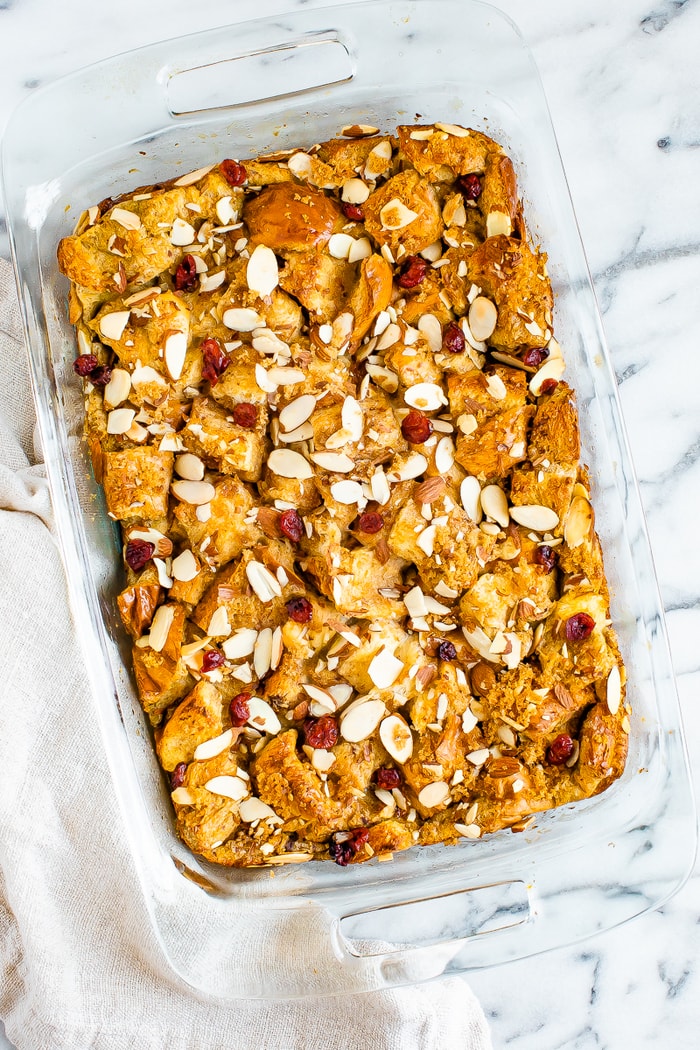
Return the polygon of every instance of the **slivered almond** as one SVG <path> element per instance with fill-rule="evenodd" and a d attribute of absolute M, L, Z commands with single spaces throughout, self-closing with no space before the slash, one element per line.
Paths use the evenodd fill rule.
<path fill-rule="evenodd" d="M 100 319 L 99 324 L 100 333 L 103 338 L 110 341 L 117 342 L 121 339 L 130 317 L 130 310 L 124 311 L 117 311 L 103 315 Z"/>
<path fill-rule="evenodd" d="M 157 609 L 152 621 L 149 636 L 149 647 L 157 652 L 161 652 L 167 641 L 173 621 L 175 610 L 174 605 L 161 605 Z"/>
<path fill-rule="evenodd" d="M 114 368 L 109 383 L 105 386 L 104 393 L 104 403 L 106 408 L 115 408 L 128 398 L 131 387 L 131 377 L 129 372 L 121 368 Z"/>
<path fill-rule="evenodd" d="M 253 653 L 258 632 L 252 628 L 240 628 L 233 635 L 225 640 L 222 644 L 222 648 L 226 657 L 231 660 L 241 659 Z"/>
<path fill-rule="evenodd" d="M 195 240 L 195 231 L 192 225 L 184 220 L 178 218 L 173 221 L 170 236 L 172 245 L 185 247 L 191 245 Z"/>
<path fill-rule="evenodd" d="M 133 231 L 141 229 L 142 224 L 139 215 L 132 211 L 121 207 L 114 207 L 109 215 L 109 219 L 115 221 L 124 229 Z"/>
<path fill-rule="evenodd" d="M 183 786 L 181 786 L 171 792 L 171 800 L 177 805 L 190 805 L 194 804 L 196 800 L 195 797 L 189 789 Z"/>
<path fill-rule="evenodd" d="M 256 675 L 260 680 L 269 670 L 271 665 L 272 647 L 272 629 L 268 627 L 263 629 L 258 633 L 254 648 L 253 664 Z"/>
<path fill-rule="evenodd" d="M 435 468 L 442 474 L 446 474 L 450 472 L 454 465 L 455 446 L 451 436 L 444 436 L 438 442 L 435 452 Z"/>
<path fill-rule="evenodd" d="M 234 331 L 245 332 L 250 332 L 264 325 L 264 321 L 256 311 L 250 308 L 231 308 L 224 311 L 222 319 L 224 325 Z"/>
<path fill-rule="evenodd" d="M 346 480 L 334 482 L 331 486 L 330 492 L 334 500 L 345 505 L 350 505 L 358 502 L 363 499 L 363 492 L 362 485 L 356 481 Z"/>
<path fill-rule="evenodd" d="M 294 385 L 303 382 L 307 376 L 302 369 L 288 366 L 274 366 L 268 370 L 267 375 L 268 380 L 278 386 Z"/>
<path fill-rule="evenodd" d="M 311 453 L 310 457 L 313 462 L 325 470 L 338 473 L 348 473 L 354 469 L 355 465 L 354 461 L 348 456 L 343 453 L 335 452 L 319 452 L 317 453 Z"/>
<path fill-rule="evenodd" d="M 191 453 L 183 453 L 175 458 L 174 467 L 175 471 L 181 478 L 192 481 L 203 481 L 205 470 L 204 464 L 199 457 Z"/>
<path fill-rule="evenodd" d="M 468 316 L 469 327 L 475 339 L 480 342 L 484 342 L 492 335 L 497 323 L 498 313 L 496 306 L 492 301 L 483 296 L 477 296 L 470 305 Z"/>
<path fill-rule="evenodd" d="M 366 237 L 362 237 L 353 240 L 347 256 L 348 263 L 354 263 L 372 255 L 373 251 L 371 241 Z"/>
<path fill-rule="evenodd" d="M 505 528 L 509 522 L 509 515 L 508 502 L 504 492 L 498 485 L 492 484 L 484 487 L 481 491 L 481 504 L 483 512 L 490 518 Z"/>
<path fill-rule="evenodd" d="M 448 403 L 443 391 L 439 385 L 432 383 L 419 383 L 410 387 L 405 391 L 404 400 L 410 407 L 418 409 L 425 412 L 436 411 Z"/>
<path fill-rule="evenodd" d="M 388 477 L 389 480 L 411 480 L 423 474 L 427 468 L 428 462 L 425 456 L 417 452 L 409 453 L 409 455 L 404 463 Z"/>
<path fill-rule="evenodd" d="M 239 814 L 242 821 L 246 823 L 250 823 L 256 820 L 264 820 L 270 818 L 280 819 L 274 810 L 267 804 L 257 797 L 252 796 L 242 800 L 239 809 Z"/>
<path fill-rule="evenodd" d="M 443 339 L 442 327 L 438 318 L 433 313 L 427 313 L 422 315 L 418 322 L 418 329 L 426 339 L 430 348 L 433 353 L 439 353 L 442 349 L 442 337 Z"/>
<path fill-rule="evenodd" d="M 354 238 L 345 233 L 335 233 L 329 238 L 328 245 L 329 254 L 334 258 L 340 260 L 346 260 L 353 244 Z"/>
<path fill-rule="evenodd" d="M 427 479 L 418 486 L 414 493 L 414 498 L 418 503 L 429 504 L 434 502 L 442 496 L 446 489 L 446 484 L 444 478 L 439 476 L 435 476 Z"/>
<path fill-rule="evenodd" d="M 282 655 L 283 647 L 282 628 L 278 626 L 274 629 L 272 637 L 271 656 L 271 667 L 274 671 L 278 667 Z"/>
<path fill-rule="evenodd" d="M 493 210 L 487 216 L 486 227 L 487 237 L 492 237 L 502 235 L 509 237 L 512 231 L 512 222 L 509 214 L 499 210 Z"/>
<path fill-rule="evenodd" d="M 367 669 L 367 673 L 377 689 L 387 689 L 393 684 L 404 669 L 402 661 L 395 657 L 389 649 L 383 647 L 373 658 Z"/>
<path fill-rule="evenodd" d="M 459 835 L 468 839 L 477 839 L 481 837 L 481 830 L 478 825 L 474 823 L 466 825 L 461 823 L 455 823 L 455 829 Z"/>
<path fill-rule="evenodd" d="M 248 724 L 259 730 L 262 730 L 270 735 L 276 735 L 282 729 L 280 721 L 273 709 L 266 701 L 258 697 L 254 696 L 249 699 L 248 704 L 250 715 L 248 720 Z"/>
<path fill-rule="evenodd" d="M 401 229 L 412 223 L 418 217 L 418 213 L 410 209 L 397 198 L 393 198 L 380 209 L 379 216 L 383 229 L 388 230 L 396 230 Z"/>
<path fill-rule="evenodd" d="M 242 801 L 249 793 L 250 789 L 248 783 L 238 776 L 222 775 L 212 778 L 204 784 L 205 789 L 214 794 L 229 798 L 234 801 Z"/>
<path fill-rule="evenodd" d="M 419 534 L 416 540 L 417 545 L 428 557 L 432 557 L 434 550 L 434 545 L 437 528 L 435 525 L 429 525 Z"/>
<path fill-rule="evenodd" d="M 559 523 L 559 517 L 553 509 L 540 505 L 518 505 L 510 507 L 510 517 L 519 524 L 526 528 L 539 532 L 553 531 Z"/>
<path fill-rule="evenodd" d="M 126 434 L 130 429 L 133 423 L 136 412 L 131 409 L 120 408 L 110 411 L 107 417 L 107 424 L 106 429 L 108 434 L 118 435 L 119 434 Z"/>
<path fill-rule="evenodd" d="M 209 503 L 215 496 L 217 491 L 211 483 L 204 481 L 176 480 L 171 483 L 171 490 L 176 497 L 180 500 L 191 505 L 200 506 Z"/>
<path fill-rule="evenodd" d="M 310 418 L 316 407 L 316 398 L 311 394 L 305 394 L 295 399 L 279 411 L 279 421 L 281 426 L 284 431 L 289 432 L 294 431 Z"/>
<path fill-rule="evenodd" d="M 400 715 L 392 714 L 382 720 L 379 731 L 380 740 L 393 759 L 401 764 L 406 763 L 413 753 L 413 738 L 410 728 Z"/>
<path fill-rule="evenodd" d="M 259 599 L 265 603 L 271 601 L 276 597 L 281 597 L 282 591 L 280 584 L 276 577 L 260 562 L 253 560 L 246 565 L 246 576 L 253 590 Z"/>
<path fill-rule="evenodd" d="M 360 124 L 351 124 L 353 125 L 344 126 L 341 131 L 341 136 L 355 138 L 370 136 L 377 134 L 379 130 L 378 128 L 370 125 Z"/>
<path fill-rule="evenodd" d="M 173 578 L 180 582 L 189 582 L 197 576 L 200 570 L 199 569 L 195 557 L 190 549 L 185 549 L 177 557 L 173 559 L 171 569 Z"/>
<path fill-rule="evenodd" d="M 473 476 L 468 476 L 463 479 L 460 488 L 460 498 L 464 509 L 469 518 L 478 525 L 482 518 L 481 487 L 477 478 Z"/>
<path fill-rule="evenodd" d="M 166 337 L 164 347 L 164 358 L 167 370 L 172 379 L 176 381 L 180 378 L 186 357 L 188 339 L 186 333 L 181 331 L 173 331 Z"/>
<path fill-rule="evenodd" d="M 374 147 L 367 156 L 363 173 L 366 178 L 373 181 L 387 170 L 392 157 L 392 147 L 390 141 L 385 139 Z"/>
<path fill-rule="evenodd" d="M 386 707 L 382 700 L 370 699 L 349 708 L 347 713 L 342 718 L 340 724 L 340 733 L 344 740 L 351 743 L 357 743 L 368 738 L 375 730 L 386 712 Z"/>
<path fill-rule="evenodd" d="M 211 637 L 227 637 L 230 633 L 231 629 L 228 617 L 226 606 L 222 605 L 217 608 L 211 616 L 207 630 L 207 634 Z"/>
<path fill-rule="evenodd" d="M 179 187 L 185 187 L 193 184 L 197 182 L 212 170 L 215 165 L 210 165 L 192 171 L 182 176 L 174 182 L 174 186 Z"/>
<path fill-rule="evenodd" d="M 577 547 L 589 537 L 593 526 L 593 508 L 587 499 L 577 496 L 572 501 L 566 520 L 564 531 L 564 538 L 569 547 L 573 548 Z"/>
<path fill-rule="evenodd" d="M 453 124 L 440 122 L 436 122 L 435 127 L 443 131 L 449 135 L 457 137 L 468 137 L 471 133 L 469 129 Z"/>
<path fill-rule="evenodd" d="M 490 758 L 490 751 L 486 748 L 478 749 L 466 755 L 467 760 L 472 764 L 476 766 L 482 766 Z"/>
<path fill-rule="evenodd" d="M 621 678 L 619 666 L 615 664 L 609 673 L 606 686 L 606 700 L 609 712 L 614 715 L 618 712 L 622 697 Z"/>
<path fill-rule="evenodd" d="M 273 450 L 270 454 L 267 461 L 268 468 L 274 473 L 281 477 L 303 481 L 312 478 L 314 473 L 312 467 L 306 458 L 296 451 L 287 448 Z"/>
<path fill-rule="evenodd" d="M 199 288 L 201 293 L 205 293 L 213 291 L 220 287 L 225 282 L 226 274 L 224 270 L 211 274 L 202 275 Z"/>
<path fill-rule="evenodd" d="M 345 397 L 341 410 L 341 421 L 343 429 L 349 433 L 351 441 L 358 441 L 362 437 L 363 429 L 363 412 L 360 404 L 355 397 L 349 395 Z"/>
<path fill-rule="evenodd" d="M 435 808 L 448 802 L 450 795 L 449 785 L 441 781 L 435 781 L 425 786 L 418 795 L 418 802 L 425 808 Z"/>
<path fill-rule="evenodd" d="M 506 398 L 507 394 L 507 389 L 501 377 L 497 374 L 493 374 L 486 377 L 487 388 L 492 397 L 497 400 L 502 400 Z"/>
<path fill-rule="evenodd" d="M 392 394 L 397 391 L 399 383 L 398 375 L 394 372 L 386 367 L 374 364 L 367 364 L 366 368 L 366 372 L 383 391 L 387 393 Z"/>
<path fill-rule="evenodd" d="M 495 779 L 501 779 L 516 775 L 520 772 L 520 763 L 516 758 L 506 757 L 491 758 L 486 764 L 486 771 L 487 775 Z"/>
<path fill-rule="evenodd" d="M 205 760 L 215 757 L 223 752 L 231 745 L 233 737 L 233 731 L 230 727 L 221 734 L 202 743 L 197 746 L 194 752 L 194 759 L 198 761 Z"/>
<path fill-rule="evenodd" d="M 369 188 L 365 182 L 358 178 L 352 178 L 347 180 L 343 184 L 341 192 L 341 199 L 345 202 L 360 205 L 364 203 L 368 199 L 370 192 Z"/>
<path fill-rule="evenodd" d="M 249 289 L 263 298 L 269 296 L 279 283 L 279 270 L 276 257 L 273 251 L 265 245 L 260 244 L 255 247 L 247 263 L 246 272 L 246 279 Z"/>
<path fill-rule="evenodd" d="M 529 390 L 535 396 L 539 396 L 542 390 L 542 386 L 544 382 L 551 379 L 558 382 L 565 370 L 565 364 L 562 358 L 549 358 L 542 366 L 532 377 L 529 383 Z"/>
<path fill-rule="evenodd" d="M 383 468 L 381 466 L 376 468 L 370 480 L 370 486 L 373 499 L 383 506 L 389 501 L 391 495 L 389 485 Z"/>

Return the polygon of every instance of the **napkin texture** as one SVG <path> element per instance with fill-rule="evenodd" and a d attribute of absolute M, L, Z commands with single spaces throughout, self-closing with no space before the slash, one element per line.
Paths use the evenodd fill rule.
<path fill-rule="evenodd" d="M 12 268 L 0 258 L 0 696 L 0 1011 L 8 1036 L 20 1050 L 300 1050 L 404 1050 L 438 1047 L 442 1050 L 490 1050 L 492 1045 L 483 1013 L 468 984 L 456 977 L 405 989 L 292 1001 L 239 1001 L 225 1005 L 192 992 L 168 967 L 157 944 L 126 843 L 67 603 L 63 566 L 52 532 L 51 502 L 40 453 L 33 443 L 34 413 Z M 275 951 L 282 957 L 307 957 L 312 968 L 329 948 L 315 939 L 313 922 L 300 930 L 298 918 L 274 924 Z M 255 970 L 261 962 L 256 947 L 241 936 L 237 965 Z"/>

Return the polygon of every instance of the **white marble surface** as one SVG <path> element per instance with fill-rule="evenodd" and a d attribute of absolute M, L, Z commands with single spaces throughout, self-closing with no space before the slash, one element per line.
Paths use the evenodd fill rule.
<path fill-rule="evenodd" d="M 555 0 L 502 0 L 500 5 L 519 22 L 540 66 L 600 304 L 616 371 L 662 590 L 696 786 L 700 769 L 700 713 L 695 696 L 700 684 L 700 572 L 695 515 L 700 509 L 700 403 L 698 365 L 697 285 L 700 280 L 700 209 L 696 196 L 700 172 L 697 44 L 700 39 L 700 4 L 689 0 L 572 0 L 564 6 Z M 697 870 L 683 890 L 662 909 L 578 947 L 471 975 L 470 980 L 491 1021 L 495 1046 L 524 1050 L 629 1050 L 700 1046 L 700 874 Z M 96 5 L 85 0 L 0 0 L 0 125 L 29 89 L 75 67 L 137 45 L 231 20 L 295 7 L 294 1 L 257 0 L 253 10 L 239 2 L 146 4 L 125 0 L 117 5 Z"/>

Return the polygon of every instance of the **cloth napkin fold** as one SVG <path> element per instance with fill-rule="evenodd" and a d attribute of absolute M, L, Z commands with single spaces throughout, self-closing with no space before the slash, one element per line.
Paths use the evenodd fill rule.
<path fill-rule="evenodd" d="M 158 947 L 126 844 L 68 608 L 62 562 L 53 537 L 51 503 L 40 452 L 33 445 L 34 416 L 18 305 L 11 267 L 0 258 L 0 683 L 0 1011 L 9 1037 L 20 1050 L 298 1050 L 408 1050 L 433 1047 L 442 1050 L 489 1050 L 491 1042 L 483 1012 L 466 982 L 456 977 L 405 989 L 292 1001 L 239 1001 L 225 1006 L 192 992 L 168 967 Z M 291 928 L 281 932 L 280 950 L 316 959 L 312 933 L 303 942 Z M 240 944 L 239 965 L 256 966 L 246 942 Z"/>

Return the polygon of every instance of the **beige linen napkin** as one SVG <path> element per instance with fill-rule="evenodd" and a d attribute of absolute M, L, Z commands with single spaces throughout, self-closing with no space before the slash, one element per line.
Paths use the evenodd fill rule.
<path fill-rule="evenodd" d="M 52 535 L 51 503 L 42 465 L 32 443 L 34 416 L 14 282 L 9 265 L 0 258 L 0 748 L 0 1012 L 9 1037 L 20 1050 L 292 1050 L 423 1050 L 489 1050 L 491 1043 L 483 1013 L 468 985 L 457 977 L 402 990 L 291 1002 L 238 1002 L 225 1006 L 194 994 L 170 971 L 157 946 L 126 845 L 67 605 L 63 569 Z M 309 966 L 318 960 L 311 930 L 301 939 L 290 928 L 277 931 L 279 951 L 309 955 Z M 245 957 L 252 950 L 242 941 L 239 964 L 255 968 L 257 959 Z"/>

